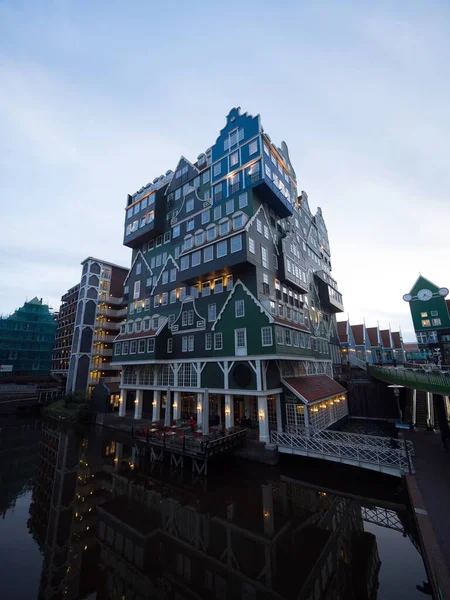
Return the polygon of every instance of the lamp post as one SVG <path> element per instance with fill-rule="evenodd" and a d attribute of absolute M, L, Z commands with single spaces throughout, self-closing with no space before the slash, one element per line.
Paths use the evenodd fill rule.
<path fill-rule="evenodd" d="M 399 390 L 405 386 L 394 384 L 387 387 L 393 389 L 396 398 L 397 406 L 401 425 L 403 422 L 403 414 L 400 407 L 399 396 Z"/>

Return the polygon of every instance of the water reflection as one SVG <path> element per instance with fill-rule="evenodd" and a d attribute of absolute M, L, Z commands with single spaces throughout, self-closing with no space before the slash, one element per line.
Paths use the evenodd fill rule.
<path fill-rule="evenodd" d="M 29 527 L 43 554 L 39 587 L 34 596 L 47 600 L 94 597 L 111 600 L 158 598 L 180 600 L 195 598 L 258 600 L 277 598 L 305 600 L 399 598 L 415 597 L 415 584 L 425 578 L 420 556 L 405 534 L 417 545 L 412 518 L 405 507 L 394 510 L 388 500 L 376 507 L 367 500 L 335 493 L 319 486 L 300 484 L 276 469 L 225 458 L 216 464 L 207 479 L 157 463 L 147 463 L 124 439 L 101 430 L 88 435 L 70 432 L 58 424 L 44 423 L 41 435 L 30 509 Z M 380 530 L 394 536 L 398 553 L 388 557 Z M 413 583 L 408 574 L 399 579 L 397 567 L 412 564 L 415 559 L 418 566 Z M 389 558 L 380 570 L 384 555 Z"/>

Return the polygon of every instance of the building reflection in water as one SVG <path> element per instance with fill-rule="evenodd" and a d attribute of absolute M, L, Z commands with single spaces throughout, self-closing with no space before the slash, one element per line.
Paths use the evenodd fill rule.
<path fill-rule="evenodd" d="M 274 472 L 255 465 L 221 465 L 222 472 L 200 479 L 185 471 L 170 471 L 161 466 L 138 465 L 136 454 L 131 447 L 98 436 L 80 437 L 57 425 L 43 424 L 29 525 L 44 554 L 39 599 L 83 598 L 93 591 L 98 599 L 121 600 L 155 598 L 181 600 L 195 598 L 258 600 L 273 598 L 367 600 L 376 598 L 380 563 L 375 536 L 364 531 L 361 504 L 348 498 L 329 494 L 297 484 L 268 478 Z"/>

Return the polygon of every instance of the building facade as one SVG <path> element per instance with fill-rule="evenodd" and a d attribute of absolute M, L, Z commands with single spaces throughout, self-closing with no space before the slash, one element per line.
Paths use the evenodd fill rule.
<path fill-rule="evenodd" d="M 120 366 L 111 364 L 112 354 L 112 343 L 119 330 L 120 324 L 126 313 L 126 305 L 123 298 L 123 285 L 129 269 L 88 256 L 82 263 L 82 271 L 74 325 L 69 369 L 68 369 L 66 393 L 78 391 L 90 393 L 93 387 L 102 379 L 109 388 L 113 405 L 118 405 L 119 398 Z"/>
<path fill-rule="evenodd" d="M 297 181 L 285 142 L 276 148 L 261 126 L 260 118 L 232 109 L 214 145 L 192 163 L 182 156 L 174 172 L 169 171 L 127 198 L 124 244 L 132 249 L 132 265 L 123 292 L 129 304 L 127 316 L 114 343 L 114 364 L 123 369 L 121 415 L 131 408 L 138 419 L 144 411 L 168 422 L 193 413 L 205 431 L 213 414 L 229 427 L 242 417 L 259 424 L 260 441 L 269 441 L 269 428 L 289 425 L 330 426 L 347 414 L 344 390 L 339 390 L 340 405 L 334 403 L 333 363 L 341 362 L 335 315 L 343 310 L 342 297 L 331 274 L 331 255 L 327 230 L 320 207 L 313 216 L 306 192 L 297 193 Z M 297 378 L 311 378 L 324 393 L 313 408 L 297 389 Z"/>
<path fill-rule="evenodd" d="M 450 364 L 450 301 L 445 299 L 449 293 L 448 288 L 438 286 L 422 276 L 419 276 L 409 293 L 405 294 L 402 298 L 409 303 L 413 324 L 417 339 L 420 354 L 428 356 L 429 359 L 438 364 Z"/>
<path fill-rule="evenodd" d="M 80 288 L 80 284 L 78 283 L 67 291 L 61 298 L 61 303 L 59 311 L 56 318 L 57 322 L 57 326 L 55 340 L 55 345 L 53 351 L 51 373 L 62 380 L 66 380 L 68 372 L 75 324 L 75 318 L 78 302 Z"/>
<path fill-rule="evenodd" d="M 50 375 L 52 357 L 52 351 L 54 344 L 57 324 L 54 315 L 46 304 L 43 304 L 42 300 L 35 297 L 9 316 L 0 318 L 0 377 L 16 376 L 23 377 Z"/>
<path fill-rule="evenodd" d="M 355 366 L 360 366 L 368 364 L 399 364 L 405 362 L 405 350 L 402 336 L 400 331 L 394 332 L 389 329 L 380 330 L 379 326 L 367 328 L 365 324 L 353 325 L 347 320 L 338 322 L 338 328 L 342 359 L 343 363 Z"/>

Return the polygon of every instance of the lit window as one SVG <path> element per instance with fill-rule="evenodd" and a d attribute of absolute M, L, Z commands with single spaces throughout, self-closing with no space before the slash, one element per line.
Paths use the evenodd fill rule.
<path fill-rule="evenodd" d="M 237 252 L 241 250 L 242 250 L 242 235 L 238 235 L 231 238 L 231 253 Z"/>
<path fill-rule="evenodd" d="M 136 281 L 134 284 L 133 300 L 134 299 L 138 299 L 140 296 L 140 281 Z"/>
<path fill-rule="evenodd" d="M 194 223 L 195 223 L 194 219 L 191 219 L 187 221 L 186 226 L 186 231 L 190 231 L 194 229 Z"/>
<path fill-rule="evenodd" d="M 175 238 L 180 236 L 180 225 L 176 225 L 173 229 L 172 233 L 172 237 Z"/>
<path fill-rule="evenodd" d="M 204 253 L 203 258 L 204 262 L 208 262 L 213 260 L 214 256 L 213 250 L 213 246 L 209 246 L 205 248 L 203 252 Z"/>
<path fill-rule="evenodd" d="M 430 327 L 431 325 L 431 323 L 429 319 L 423 319 L 421 323 L 422 323 L 422 327 Z"/>
<path fill-rule="evenodd" d="M 255 254 L 255 242 L 253 238 L 249 237 L 248 240 L 249 251 L 253 254 Z"/>
<path fill-rule="evenodd" d="M 428 313 L 426 312 L 421 312 L 421 318 L 425 318 L 428 317 Z"/>
<path fill-rule="evenodd" d="M 245 307 L 244 300 L 239 300 L 235 301 L 235 316 L 236 318 L 240 318 L 245 316 Z"/>
<path fill-rule="evenodd" d="M 162 300 L 161 304 L 163 305 L 167 305 L 168 303 L 168 292 L 163 292 L 162 295 Z"/>
<path fill-rule="evenodd" d="M 262 346 L 272 346 L 273 344 L 272 332 L 272 328 L 270 327 L 262 327 L 261 330 L 261 338 Z"/>
<path fill-rule="evenodd" d="M 256 139 L 249 144 L 249 154 L 250 156 L 256 153 L 258 149 L 258 143 Z"/>
<path fill-rule="evenodd" d="M 214 177 L 220 175 L 221 171 L 221 164 L 220 162 L 216 164 L 215 163 L 213 171 Z"/>
<path fill-rule="evenodd" d="M 223 257 L 227 255 L 227 244 L 226 240 L 225 240 L 218 243 L 216 248 L 217 258 Z"/>
<path fill-rule="evenodd" d="M 186 203 L 186 212 L 191 212 L 194 208 L 194 199 L 188 199 Z"/>
<path fill-rule="evenodd" d="M 215 333 L 214 336 L 214 349 L 217 350 L 222 350 L 223 341 L 222 338 L 222 333 Z"/>
<path fill-rule="evenodd" d="M 248 200 L 247 193 L 244 193 L 239 195 L 239 208 L 241 209 L 247 206 L 248 204 Z"/>
<path fill-rule="evenodd" d="M 235 152 L 230 155 L 230 167 L 232 167 L 238 164 L 239 160 L 239 156 L 238 152 Z"/>
<path fill-rule="evenodd" d="M 209 222 L 211 217 L 211 213 L 210 209 L 208 209 L 201 214 L 201 223 L 204 224 L 208 223 Z"/>
<path fill-rule="evenodd" d="M 234 201 L 233 199 L 226 201 L 226 215 L 228 215 L 234 212 Z"/>

